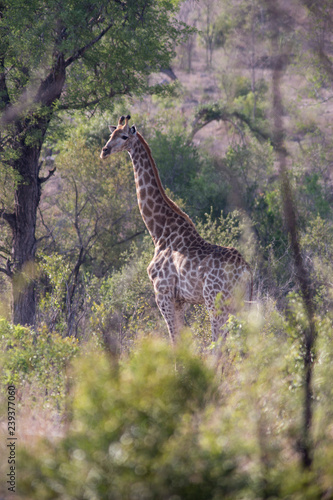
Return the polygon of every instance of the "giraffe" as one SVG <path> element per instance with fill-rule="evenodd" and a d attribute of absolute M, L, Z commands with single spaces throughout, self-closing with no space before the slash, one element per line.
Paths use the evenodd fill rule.
<path fill-rule="evenodd" d="M 101 152 L 100 158 L 104 159 L 113 154 L 126 150 L 132 159 L 138 203 L 142 218 L 153 240 L 155 248 L 154 256 L 147 269 L 148 274 L 154 288 L 156 303 L 167 325 L 172 344 L 174 344 L 183 325 L 185 304 L 204 304 L 209 314 L 212 333 L 212 339 L 215 343 L 221 334 L 225 338 L 224 326 L 230 313 L 235 312 L 237 297 L 244 301 L 252 301 L 252 273 L 250 267 L 239 252 L 234 248 L 218 246 L 205 241 L 198 233 L 193 222 L 165 193 L 148 144 L 134 126 L 129 126 L 130 115 L 120 117 L 117 126 L 110 127 L 111 135 Z"/>

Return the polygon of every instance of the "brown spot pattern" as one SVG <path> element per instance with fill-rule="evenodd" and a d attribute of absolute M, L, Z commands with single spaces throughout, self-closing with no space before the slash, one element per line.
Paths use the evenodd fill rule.
<path fill-rule="evenodd" d="M 204 303 L 210 315 L 213 340 L 225 335 L 223 328 L 229 314 L 236 310 L 236 296 L 241 295 L 242 300 L 251 300 L 252 290 L 252 275 L 250 267 L 236 249 L 212 245 L 201 238 L 188 216 L 166 195 L 161 183 L 158 172 L 149 147 L 140 134 L 131 134 L 126 121 L 125 126 L 119 125 L 107 143 L 110 147 L 114 141 L 118 145 L 118 131 L 127 127 L 129 138 L 126 142 L 126 148 L 130 153 L 133 164 L 139 208 L 144 221 L 153 239 L 155 246 L 155 254 L 147 270 L 154 287 L 156 302 L 167 324 L 171 340 L 175 341 L 183 322 L 184 308 L 186 302 L 195 304 Z M 215 308 L 216 296 L 221 293 L 221 302 L 217 312 Z"/>

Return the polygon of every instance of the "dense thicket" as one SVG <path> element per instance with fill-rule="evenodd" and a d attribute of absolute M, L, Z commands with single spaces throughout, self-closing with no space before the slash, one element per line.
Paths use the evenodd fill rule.
<path fill-rule="evenodd" d="M 172 43 L 165 38 L 141 43 L 152 19 L 155 7 L 160 14 L 173 12 L 172 2 L 147 2 L 147 24 L 141 25 L 136 2 L 109 2 L 118 13 L 121 30 L 128 29 L 135 45 L 110 37 L 91 56 L 75 67 L 80 72 L 85 64 L 97 71 L 96 97 L 75 83 L 81 76 L 73 72 L 43 138 L 39 157 L 52 174 L 44 185 L 36 220 L 35 266 L 24 271 L 34 279 L 37 309 L 34 331 L 1 322 L 0 331 L 5 379 L 22 381 L 22 391 L 33 395 L 24 405 L 51 405 L 66 421 L 63 437 L 54 444 L 36 445 L 36 452 L 23 452 L 21 493 L 29 498 L 96 498 L 319 499 L 332 498 L 333 485 L 332 326 L 333 317 L 332 268 L 333 245 L 332 102 L 332 46 L 333 2 L 251 0 L 187 0 L 181 3 L 178 19 L 195 28 L 175 49 L 172 70 L 158 72 L 162 60 L 169 64 Z M 200 234 L 210 242 L 238 248 L 254 269 L 255 303 L 239 317 L 229 317 L 227 344 L 211 346 L 208 317 L 199 305 L 186 310 L 187 337 L 173 353 L 168 345 L 151 337 L 166 337 L 166 327 L 156 307 L 146 269 L 155 250 L 138 211 L 131 163 L 124 152 L 102 164 L 98 155 L 108 136 L 108 126 L 127 112 L 149 144 L 168 193 L 194 220 Z M 109 47 L 114 43 L 113 64 L 127 66 L 126 50 L 142 52 L 141 68 L 133 68 L 134 87 L 141 92 L 141 99 L 113 97 L 111 109 L 93 107 L 90 113 L 65 109 L 99 98 L 99 86 L 108 83 L 98 61 L 109 57 Z M 23 69 L 13 64 L 0 73 L 10 80 L 11 100 L 22 98 L 14 83 Z M 0 173 L 5 187 L 19 183 L 8 156 Z M 8 218 L 12 191 L 3 191 L 3 219 Z M 3 233 L 1 242 L 4 261 L 11 244 L 11 233 Z M 168 96 L 146 94 L 148 88 L 168 88 Z M 112 74 L 120 90 L 125 78 L 119 70 Z M 1 313 L 8 318 L 5 280 Z M 123 18 L 118 8 L 133 10 L 133 18 Z M 82 16 L 82 9 L 73 4 L 70 16 Z M 73 37 L 63 41 L 64 50 L 76 43 Z M 223 350 L 219 361 L 211 353 L 215 349 Z M 111 61 L 103 69 L 115 71 Z M 30 43 L 35 43 L 36 35 L 32 29 Z M 150 53 L 155 42 L 160 52 Z M 8 260 L 7 275 L 14 262 Z M 2 133 L 1 141 L 12 140 Z M 42 390 L 47 378 L 47 394 Z"/>
<path fill-rule="evenodd" d="M 0 270 L 12 281 L 13 295 L 12 314 L 14 323 L 34 325 L 36 308 L 36 274 L 35 261 L 37 246 L 35 230 L 43 183 L 55 172 L 51 168 L 47 175 L 43 174 L 41 152 L 49 126 L 61 111 L 112 109 L 115 96 L 151 92 L 147 79 L 151 72 L 168 67 L 173 51 L 173 45 L 182 38 L 186 30 L 174 17 L 177 2 L 153 1 L 124 2 L 119 0 L 47 2 L 39 1 L 22 3 L 16 0 L 0 1 L 0 95 L 1 131 L 0 140 L 2 191 L 1 219 L 7 224 L 8 239 L 2 247 L 2 266 Z"/>

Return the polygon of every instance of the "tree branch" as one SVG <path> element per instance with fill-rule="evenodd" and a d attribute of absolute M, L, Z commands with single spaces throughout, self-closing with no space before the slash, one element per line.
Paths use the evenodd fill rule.
<path fill-rule="evenodd" d="M 1 97 L 0 104 L 0 110 L 6 109 L 10 104 L 10 99 L 7 86 L 5 71 L 4 61 L 4 57 L 0 57 L 0 99 Z"/>
<path fill-rule="evenodd" d="M 16 228 L 15 227 L 16 221 L 16 217 L 14 213 L 7 213 L 5 209 L 1 209 L 0 212 L 0 218 L 1 218 L 7 222 L 11 228 L 12 229 Z"/>
<path fill-rule="evenodd" d="M 215 106 L 201 108 L 197 113 L 195 119 L 192 124 L 191 140 L 197 132 L 213 121 L 221 121 L 230 122 L 238 131 L 243 138 L 243 135 L 238 125 L 234 121 L 235 118 L 248 126 L 252 133 L 258 138 L 262 140 L 269 140 L 275 148 L 275 141 L 273 135 L 256 125 L 251 118 L 236 110 L 229 110 L 223 107 L 219 108 L 216 104 Z"/>
<path fill-rule="evenodd" d="M 46 235 L 41 237 L 36 240 L 36 244 L 37 246 L 40 242 L 41 241 L 45 239 L 51 238 L 54 245 L 54 247 L 56 247 L 56 243 L 53 235 L 53 231 L 49 229 L 49 228 L 45 222 L 44 219 L 43 214 L 39 206 L 38 209 L 40 217 L 42 224 L 48 232 L 49 234 Z"/>
<path fill-rule="evenodd" d="M 99 41 L 100 41 L 103 36 L 111 29 L 114 24 L 113 20 L 104 30 L 102 30 L 100 34 L 83 47 L 78 50 L 75 54 L 66 59 L 65 64 L 65 69 L 69 66 L 75 61 L 82 57 L 87 50 L 89 49 Z"/>
<path fill-rule="evenodd" d="M 62 104 L 58 106 L 58 109 L 62 111 L 65 111 L 70 109 L 73 110 L 80 110 L 88 108 L 92 106 L 94 106 L 100 103 L 101 99 L 102 98 L 96 98 L 96 99 L 89 102 L 87 102 L 80 104 Z"/>
<path fill-rule="evenodd" d="M 56 53 L 54 57 L 55 58 L 53 66 L 50 72 L 46 78 L 42 81 L 34 99 L 35 103 L 40 103 L 50 108 L 56 101 L 61 95 L 65 81 L 66 77 L 66 68 L 63 53 Z"/>
<path fill-rule="evenodd" d="M 54 174 L 56 170 L 56 167 L 52 168 L 54 169 L 50 169 L 48 175 L 45 177 L 39 177 L 38 180 L 39 184 L 43 184 L 44 183 L 51 178 Z"/>
<path fill-rule="evenodd" d="M 113 244 L 112 247 L 120 245 L 132 240 L 133 239 L 140 235 L 145 233 L 145 230 L 141 230 L 130 236 L 124 239 Z"/>
<path fill-rule="evenodd" d="M 169 68 L 160 68 L 160 72 L 166 74 L 170 79 L 174 81 L 178 79 L 176 75 L 171 67 L 167 67 Z"/>
<path fill-rule="evenodd" d="M 10 278 L 12 278 L 13 274 L 13 272 L 11 268 L 12 265 L 9 259 L 7 259 L 6 263 L 6 267 L 0 267 L 0 272 L 4 274 Z"/>
<path fill-rule="evenodd" d="M 80 247 L 82 250 L 83 246 L 83 242 L 79 224 L 79 216 L 84 207 L 82 207 L 79 211 L 78 204 L 78 199 L 79 197 L 78 192 L 77 185 L 74 179 L 73 180 L 74 187 L 75 193 L 75 207 L 74 224 L 73 222 L 79 241 Z M 87 203 L 87 199 L 86 202 L 84 205 Z"/>

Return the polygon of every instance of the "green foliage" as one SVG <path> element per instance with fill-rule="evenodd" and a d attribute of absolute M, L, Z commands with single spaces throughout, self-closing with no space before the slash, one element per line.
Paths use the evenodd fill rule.
<path fill-rule="evenodd" d="M 2 53 L 5 57 L 5 67 L 8 68 L 7 85 L 12 102 L 18 100 L 23 89 L 28 85 L 35 87 L 39 85 L 39 79 L 44 78 L 52 67 L 55 50 L 69 63 L 71 58 L 75 58 L 68 68 L 66 91 L 62 99 L 62 105 L 68 109 L 95 106 L 97 100 L 103 103 L 103 107 L 112 105 L 109 95 L 128 93 L 129 88 L 138 92 L 143 90 L 148 91 L 146 75 L 162 66 L 167 67 L 173 52 L 172 44 L 180 41 L 186 32 L 185 26 L 178 22 L 174 16 L 177 11 L 177 2 L 163 1 L 144 3 L 140 1 L 126 4 L 101 0 L 92 5 L 89 0 L 82 1 L 72 0 L 60 6 L 55 0 L 46 4 L 38 0 L 23 5 L 21 1 L 11 0 L 2 11 L 1 21 L 2 35 Z M 127 58 L 127 46 L 131 46 L 133 57 Z M 79 51 L 83 51 L 78 64 L 75 59 Z M 89 50 L 81 49 L 88 46 Z"/>
<path fill-rule="evenodd" d="M 310 210 L 322 217 L 328 216 L 331 211 L 331 205 L 325 188 L 322 183 L 320 173 L 314 172 L 305 176 L 305 183 L 303 187 L 304 194 L 311 204 Z"/>
<path fill-rule="evenodd" d="M 175 195 L 183 198 L 190 199 L 191 185 L 201 165 L 200 158 L 198 152 L 194 146 L 188 142 L 187 138 L 184 133 L 173 131 L 172 130 L 165 133 L 157 130 L 154 136 L 150 141 L 150 145 L 152 150 L 153 156 L 158 166 L 161 177 L 164 183 Z"/>
<path fill-rule="evenodd" d="M 240 146 L 229 147 L 225 157 L 225 170 L 229 175 L 232 193 L 240 198 L 239 203 L 245 205 L 250 213 L 261 243 L 264 248 L 269 244 L 277 241 L 282 244 L 283 228 L 280 196 L 279 191 L 279 184 L 276 182 L 270 182 L 270 177 L 273 177 L 274 167 L 274 159 L 272 147 L 267 144 L 259 144 L 253 139 L 249 144 Z"/>
<path fill-rule="evenodd" d="M 40 275 L 39 286 L 38 321 L 51 332 L 55 331 L 62 336 L 67 334 L 67 327 L 66 306 L 69 288 L 71 284 L 71 277 L 72 273 L 69 262 L 65 262 L 63 256 L 53 253 L 52 256 L 42 255 L 39 258 L 39 271 Z"/>
<path fill-rule="evenodd" d="M 251 139 L 247 144 L 237 145 L 228 148 L 225 159 L 227 171 L 230 171 L 230 175 L 244 177 L 243 188 L 247 197 L 248 202 L 250 202 L 251 196 L 255 190 L 267 188 L 269 181 L 269 177 L 272 175 L 274 166 L 274 152 L 272 147 L 267 143 L 258 144 L 257 140 Z M 264 171 L 266 175 L 263 175 Z"/>
<path fill-rule="evenodd" d="M 256 83 L 256 87 L 254 90 L 250 80 L 244 77 L 238 77 L 234 85 L 234 98 L 233 105 L 235 110 L 239 111 L 250 119 L 254 116 L 256 120 L 263 120 L 266 115 L 267 104 L 266 99 L 266 95 L 268 88 L 265 80 L 261 79 Z"/>
<path fill-rule="evenodd" d="M 231 20 L 224 12 L 222 15 L 220 14 L 215 21 L 214 38 L 214 45 L 217 47 L 224 47 L 227 39 L 229 35 L 231 27 Z"/>
<path fill-rule="evenodd" d="M 105 162 L 100 161 L 94 136 L 89 137 L 87 129 L 79 120 L 79 128 L 70 132 L 65 140 L 58 143 L 60 151 L 54 160 L 62 175 L 56 173 L 49 182 L 41 207 L 37 233 L 43 243 L 40 247 L 38 254 L 40 269 L 38 319 L 46 324 L 50 331 L 55 330 L 62 334 L 72 334 L 80 336 L 84 332 L 85 324 L 88 320 L 90 307 L 88 301 L 89 287 L 94 277 L 103 278 L 113 269 L 119 269 L 123 263 L 122 253 L 130 246 L 132 239 L 144 232 L 144 226 L 137 206 L 132 167 L 127 159 L 120 155 Z M 101 123 L 100 118 L 95 126 Z"/>
<path fill-rule="evenodd" d="M 152 258 L 154 250 L 150 237 L 146 236 L 141 246 L 133 243 L 129 250 L 121 256 L 124 264 L 120 270 L 114 272 L 103 280 L 97 279 L 92 282 L 91 289 L 91 314 L 90 321 L 94 333 L 101 334 L 106 331 L 110 333 L 124 350 L 130 350 L 136 337 L 143 333 L 147 334 L 160 325 L 164 326 L 159 313 L 155 305 L 154 291 L 147 273 L 147 268 Z"/>
<path fill-rule="evenodd" d="M 46 6 L 37 0 L 29 4 L 11 0 L 0 16 L 0 78 L 6 75 L 11 102 L 22 104 L 21 94 L 32 95 L 54 66 L 54 54 L 68 58 L 103 31 L 112 17 L 113 24 L 102 40 L 67 67 L 66 91 L 53 109 L 58 118 L 47 138 L 45 156 L 56 155 L 57 172 L 45 186 L 38 228 L 40 277 L 38 321 L 42 324 L 35 332 L 1 322 L 3 385 L 13 380 L 19 388 L 23 382 L 57 400 L 61 418 L 71 415 L 60 440 L 34 444 L 20 456 L 20 494 L 28 498 L 146 499 L 317 500 L 332 497 L 333 458 L 332 327 L 333 323 L 332 262 L 333 255 L 332 196 L 332 145 L 330 121 L 330 78 L 318 53 L 315 60 L 309 50 L 321 43 L 322 57 L 332 41 L 328 23 L 318 16 L 324 6 L 330 16 L 331 2 L 313 2 L 311 15 L 291 1 L 280 28 L 280 44 L 293 61 L 307 47 L 296 69 L 286 65 L 281 86 L 284 102 L 285 141 L 289 174 L 299 219 L 299 231 L 302 254 L 310 272 L 318 336 L 313 354 L 313 417 L 311 434 L 314 457 L 311 470 L 305 473 L 299 465 L 304 426 L 304 335 L 309 322 L 300 297 L 283 217 L 281 194 L 268 109 L 269 83 L 274 62 L 268 45 L 274 22 L 262 0 L 184 2 L 191 20 L 205 30 L 206 62 L 212 72 L 213 103 L 203 91 L 210 75 L 200 73 L 201 87 L 190 88 L 205 63 L 197 43 L 194 74 L 185 76 L 172 65 L 182 84 L 177 84 L 177 95 L 163 99 L 164 86 L 150 87 L 149 73 L 169 66 L 174 49 L 187 30 L 173 17 L 178 2 L 69 2 L 60 8 L 53 0 Z M 195 347 L 182 339 L 175 349 L 152 337 L 166 334 L 166 326 L 155 304 L 154 293 L 145 270 L 153 254 L 151 239 L 144 234 L 135 196 L 132 167 L 123 154 L 101 164 L 98 153 L 109 134 L 107 127 L 128 111 L 150 145 L 164 184 L 197 222 L 198 233 L 212 243 L 238 248 L 254 269 L 256 302 L 250 310 L 228 320 L 226 341 L 212 344 L 208 314 L 202 306 L 191 306 L 185 313 Z M 13 212 L 13 191 L 20 178 L 4 167 L 0 172 L 3 205 Z M 2 159 L 12 164 L 20 155 L 11 146 L 10 126 L 7 135 L 1 131 L 0 148 Z M 75 357 L 79 345 L 68 334 L 74 317 L 78 336 L 97 339 L 81 348 L 89 354 Z M 114 96 L 130 93 L 156 92 L 152 99 L 115 103 Z M 101 340 L 109 337 L 119 347 L 111 362 L 100 350 Z M 38 126 L 38 119 L 48 120 L 48 109 L 36 107 L 24 124 Z M 18 139 L 33 149 L 43 138 L 37 129 Z M 11 238 L 2 232 L 1 253 L 4 263 L 10 255 Z M 66 384 L 75 382 L 66 408 L 73 412 L 62 412 Z M 203 142 L 213 147 L 214 159 L 204 153 Z M 192 122 L 193 102 L 203 99 Z M 224 48 L 213 63 L 212 54 L 217 46 Z M 0 109 L 5 108 L 3 86 L 0 90 Z M 62 112 L 72 106 L 71 118 Z M 72 110 L 87 107 L 84 115 Z M 75 355 L 73 371 L 67 366 Z M 102 116 L 94 107 L 102 105 Z M 301 40 L 310 24 L 312 30 Z"/>
<path fill-rule="evenodd" d="M 181 343 L 174 352 L 165 342 L 146 340 L 131 357 L 119 365 L 111 365 L 106 357 L 98 353 L 81 358 L 76 365 L 79 381 L 73 395 L 73 419 L 68 436 L 56 445 L 47 444 L 39 449 L 40 458 L 25 452 L 20 458 L 20 491 L 27 496 L 37 496 L 41 499 L 52 498 L 55 494 L 59 498 L 117 498 L 125 499 L 140 498 L 151 499 L 176 497 L 187 499 L 218 498 L 233 498 L 233 492 L 241 492 L 246 485 L 246 474 L 238 465 L 232 450 L 226 443 L 213 416 L 214 406 L 219 400 L 213 370 L 192 353 L 187 343 Z"/>
<path fill-rule="evenodd" d="M 186 201 L 186 209 L 191 217 L 199 216 L 200 217 L 213 206 L 218 213 L 225 206 L 226 200 L 226 191 L 220 183 L 219 175 L 213 162 L 208 158 L 201 155 L 195 145 L 189 139 L 185 131 L 176 129 L 171 127 L 166 133 L 158 130 L 150 140 L 150 144 L 154 158 L 159 170 L 163 184 L 176 196 Z"/>
<path fill-rule="evenodd" d="M 245 425 L 243 431 L 238 429 L 240 435 L 252 436 L 257 432 L 257 444 L 259 475 L 254 487 L 259 498 L 309 498 L 318 499 L 322 497 L 322 492 L 332 480 L 327 478 L 332 472 L 329 464 L 322 469 L 322 460 L 315 461 L 311 473 L 301 471 L 293 457 L 294 452 L 298 449 L 302 433 L 302 415 L 304 400 L 304 330 L 308 325 L 302 301 L 297 295 L 292 295 L 288 298 L 289 314 L 285 317 L 278 312 L 272 302 L 263 303 L 242 318 L 230 317 L 228 323 L 229 334 L 227 338 L 227 346 L 230 357 L 233 361 L 231 367 L 234 378 L 227 374 L 228 388 L 233 394 L 229 401 L 229 408 L 237 408 L 240 419 L 236 425 Z M 318 329 L 320 340 L 317 354 L 320 358 L 314 367 L 316 405 L 314 415 L 315 441 L 314 445 L 319 457 L 331 452 L 332 441 L 329 431 L 320 426 L 320 420 L 326 412 L 330 415 L 332 401 L 327 393 L 320 395 L 321 389 L 316 385 L 322 378 L 323 369 L 331 373 L 331 364 L 327 357 L 331 349 L 329 337 L 332 332 L 332 319 L 324 318 Z M 293 472 L 284 480 L 287 469 Z M 241 414 L 247 416 L 243 424 Z M 321 362 L 329 364 L 321 367 Z M 323 434 L 327 440 L 324 445 Z M 249 425 L 253 425 L 252 432 Z"/>
<path fill-rule="evenodd" d="M 258 233 L 262 247 L 263 247 L 268 254 L 273 249 L 275 255 L 279 258 L 285 254 L 288 243 L 288 239 L 284 227 L 284 223 L 281 206 L 281 195 L 279 189 L 274 189 L 274 186 L 271 186 L 270 190 L 266 192 L 262 192 L 258 194 L 254 201 L 253 210 L 253 217 L 255 221 L 255 227 Z"/>
<path fill-rule="evenodd" d="M 44 199 L 45 212 L 39 226 L 39 230 L 42 236 L 50 236 L 50 230 L 52 235 L 52 250 L 64 254 L 70 261 L 76 263 L 81 247 L 84 252 L 84 265 L 98 267 L 100 276 L 107 269 L 117 265 L 119 255 L 124 249 L 121 243 L 131 239 L 132 235 L 143 229 L 143 224 L 138 210 L 133 179 L 132 164 L 122 156 L 117 156 L 106 162 L 101 162 L 99 158 L 99 150 L 95 147 L 90 149 L 80 128 L 77 132 L 73 130 L 67 140 L 61 143 L 61 152 L 56 158 L 56 164 L 61 172 L 61 178 L 54 177 L 54 188 L 49 190 Z M 44 251 L 49 252 L 50 246 L 48 241 Z M 54 209 L 50 210 L 51 205 Z"/>
<path fill-rule="evenodd" d="M 21 389 L 26 385 L 31 385 L 37 392 L 41 391 L 47 399 L 53 399 L 59 405 L 63 405 L 66 380 L 64 374 L 65 368 L 78 351 L 78 341 L 72 338 L 64 338 L 56 334 L 51 335 L 45 328 L 36 331 L 17 325 L 13 325 L 1 318 L 0 323 L 0 344 L 2 372 L 1 379 L 1 391 L 5 391 L 8 384 L 12 384 Z"/>
<path fill-rule="evenodd" d="M 198 221 L 197 225 L 197 229 L 200 235 L 210 243 L 228 247 L 235 247 L 243 233 L 245 228 L 245 223 L 242 219 L 241 214 L 238 210 L 231 212 L 225 216 L 221 213 L 219 218 L 217 219 L 213 217 L 212 208 L 210 213 L 206 213 L 203 221 Z"/>
<path fill-rule="evenodd" d="M 111 360 L 95 348 L 75 359 L 72 375 L 75 385 L 70 397 L 72 406 L 71 421 L 67 434 L 57 442 L 41 442 L 20 453 L 19 491 L 23 497 L 54 498 L 169 498 L 175 495 L 181 498 L 228 499 L 232 500 L 265 498 L 320 499 L 323 491 L 329 491 L 332 478 L 331 456 L 333 448 L 331 429 L 332 415 L 332 322 L 330 318 L 318 318 L 319 334 L 314 375 L 315 401 L 314 425 L 315 431 L 315 458 L 311 472 L 304 472 L 298 465 L 297 451 L 301 432 L 303 390 L 302 339 L 302 326 L 305 320 L 302 304 L 297 296 L 290 296 L 288 318 L 278 312 L 272 301 L 267 301 L 238 318 L 230 317 L 228 324 L 229 334 L 219 359 L 195 355 L 185 335 L 173 351 L 163 340 L 147 338 L 139 342 L 129 356 Z"/>
<path fill-rule="evenodd" d="M 310 269 L 312 282 L 312 287 L 315 294 L 315 298 L 317 309 L 323 312 L 332 310 L 333 293 L 331 280 L 332 270 L 333 248 L 333 225 L 331 220 L 322 219 L 319 215 L 318 217 L 308 220 L 307 229 L 302 236 L 302 245 L 306 250 L 306 254 Z"/>

